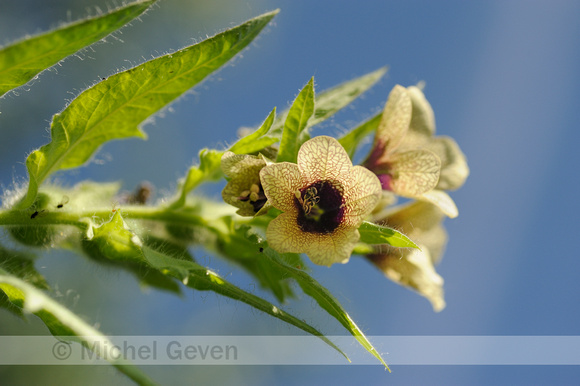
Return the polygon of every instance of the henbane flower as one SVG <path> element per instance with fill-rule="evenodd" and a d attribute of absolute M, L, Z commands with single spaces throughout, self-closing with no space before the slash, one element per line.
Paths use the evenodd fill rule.
<path fill-rule="evenodd" d="M 403 248 L 396 248 L 385 245 L 375 247 L 376 252 L 366 257 L 383 272 L 386 277 L 401 285 L 408 287 L 416 291 L 430 301 L 435 311 L 440 311 L 445 307 L 444 292 L 443 288 L 444 280 L 435 270 L 435 266 L 440 260 L 447 241 L 447 232 L 441 223 L 444 217 L 443 212 L 436 206 L 426 201 L 415 201 L 400 208 L 392 210 L 388 215 L 376 222 L 398 229 L 403 232 L 415 242 L 421 249 Z"/>
<path fill-rule="evenodd" d="M 469 173 L 465 157 L 454 140 L 448 137 L 434 137 L 435 129 L 435 121 L 433 111 L 420 88 L 413 86 L 406 88 L 396 84 L 390 94 L 382 118 L 376 133 L 373 148 L 363 165 L 378 175 L 384 189 L 404 197 L 414 198 L 435 204 L 449 217 L 457 217 L 457 209 L 453 201 L 444 190 L 456 189 L 462 185 Z"/>
<path fill-rule="evenodd" d="M 412 117 L 413 106 L 411 98 L 406 88 L 396 85 L 390 93 L 377 129 L 372 149 L 364 165 L 378 175 L 385 190 L 389 190 L 399 195 L 407 197 L 420 195 L 434 188 L 439 178 L 440 170 L 440 160 L 436 155 L 429 151 L 417 149 L 406 149 L 402 152 L 398 149 L 407 135 Z"/>
<path fill-rule="evenodd" d="M 222 192 L 222 196 L 225 202 L 238 208 L 237 213 L 242 216 L 253 216 L 265 213 L 269 207 L 261 185 L 259 174 L 261 169 L 266 165 L 266 161 L 262 158 L 250 155 L 239 155 L 232 152 L 227 152 L 222 156 L 221 163 L 222 170 L 229 179 L 228 183 Z"/>
<path fill-rule="evenodd" d="M 381 185 L 375 174 L 361 166 L 353 166 L 349 156 L 336 139 L 325 136 L 319 136 L 305 142 L 298 151 L 297 164 L 285 162 L 265 166 L 260 173 L 264 193 L 271 205 L 284 212 L 268 224 L 266 235 L 269 245 L 278 252 L 306 253 L 315 264 L 331 266 L 334 262 L 346 263 L 360 237 L 358 229 L 365 217 L 374 209 L 381 195 Z"/>

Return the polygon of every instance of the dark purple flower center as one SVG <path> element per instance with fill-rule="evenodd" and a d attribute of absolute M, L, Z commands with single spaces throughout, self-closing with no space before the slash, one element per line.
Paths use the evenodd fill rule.
<path fill-rule="evenodd" d="M 344 204 L 341 186 L 337 181 L 318 181 L 302 189 L 296 193 L 295 203 L 297 207 L 298 211 L 297 223 L 301 230 L 305 232 L 326 234 L 331 233 L 339 226 L 344 216 Z"/>

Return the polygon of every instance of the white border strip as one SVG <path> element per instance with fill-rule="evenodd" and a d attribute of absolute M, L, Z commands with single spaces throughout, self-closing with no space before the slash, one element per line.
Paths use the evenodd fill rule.
<path fill-rule="evenodd" d="M 114 336 L 108 337 L 113 344 L 102 344 L 100 339 L 88 340 L 98 345 L 102 358 L 98 357 L 95 352 L 77 343 L 68 343 L 49 336 L 0 336 L 0 365 L 110 365 L 107 359 L 123 361 L 123 357 L 136 365 L 348 365 L 349 363 L 342 355 L 318 338 L 311 336 Z M 370 340 L 389 365 L 580 365 L 580 336 L 370 336 Z M 350 357 L 353 365 L 380 365 L 377 359 L 363 349 L 354 338 L 342 336 L 327 337 Z"/>

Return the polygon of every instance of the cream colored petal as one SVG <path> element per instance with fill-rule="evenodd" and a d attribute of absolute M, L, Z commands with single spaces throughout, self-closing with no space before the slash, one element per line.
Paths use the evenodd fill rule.
<path fill-rule="evenodd" d="M 249 155 L 238 155 L 231 152 L 227 152 L 222 156 L 221 163 L 222 170 L 230 179 L 222 192 L 222 197 L 225 202 L 238 208 L 237 213 L 242 216 L 255 216 L 254 208 L 249 201 L 240 201 L 239 198 L 243 192 L 250 189 L 252 185 L 261 183 L 259 175 L 260 171 L 266 164 L 263 159 Z"/>
<path fill-rule="evenodd" d="M 370 214 L 376 206 L 382 196 L 382 188 L 379 180 L 377 176 L 369 170 L 361 166 L 354 166 L 349 173 L 345 174 L 342 181 L 344 188 L 345 207 L 346 207 L 344 220 L 346 224 L 358 228 L 366 216 Z"/>
<path fill-rule="evenodd" d="M 356 244 L 360 238 L 360 234 L 356 228 L 342 224 L 331 234 L 304 233 L 305 237 L 305 252 L 314 264 L 320 265 L 329 266 L 335 263 L 347 263 Z"/>
<path fill-rule="evenodd" d="M 251 185 L 242 180 L 235 180 L 235 179 L 228 182 L 222 191 L 222 197 L 225 202 L 236 207 L 241 208 L 240 204 L 245 204 L 249 205 L 248 207 L 252 206 L 247 202 L 241 202 L 238 198 L 243 191 L 248 189 Z"/>
<path fill-rule="evenodd" d="M 352 163 L 347 153 L 337 140 L 331 137 L 325 136 L 319 136 L 306 141 L 300 148 L 297 159 L 298 166 L 305 181 L 309 183 L 324 180 L 340 180 L 340 177 L 348 173 L 352 167 Z"/>
<path fill-rule="evenodd" d="M 361 235 L 356 228 L 346 226 L 342 224 L 332 234 L 324 234 L 303 232 L 297 225 L 297 212 L 285 212 L 280 215 L 271 221 L 266 231 L 266 235 L 269 245 L 275 250 L 280 253 L 306 253 L 314 264 L 329 266 L 335 263 L 347 263 L 353 250 Z"/>
<path fill-rule="evenodd" d="M 422 194 L 434 188 L 437 184 L 439 178 L 440 168 L 440 161 L 435 154 L 427 150 L 416 150 L 400 153 L 396 153 L 392 155 L 390 162 L 391 173 L 393 177 L 391 184 L 392 189 L 396 194 L 407 197 L 410 197 Z"/>
<path fill-rule="evenodd" d="M 435 270 L 428 252 L 426 248 L 422 248 L 422 251 L 414 249 L 405 251 L 402 257 L 394 253 L 387 256 L 376 256 L 371 259 L 388 278 L 399 284 L 412 288 L 430 301 L 433 307 L 434 311 L 439 312 L 445 308 L 444 292 L 443 289 L 444 280 Z"/>
<path fill-rule="evenodd" d="M 439 223 L 439 225 L 424 232 L 416 239 L 426 248 L 429 253 L 432 262 L 435 266 L 441 261 L 447 245 L 448 237 L 447 231 L 443 225 Z"/>
<path fill-rule="evenodd" d="M 270 203 L 276 208 L 283 211 L 295 211 L 295 192 L 303 186 L 302 178 L 297 165 L 286 162 L 272 164 L 264 167 L 260 173 L 260 177 L 264 193 Z"/>
<path fill-rule="evenodd" d="M 233 175 L 234 174 L 232 171 L 233 167 L 244 158 L 245 155 L 238 155 L 232 152 L 228 151 L 227 151 L 222 155 L 221 162 L 221 167 L 224 174 L 229 177 Z"/>
<path fill-rule="evenodd" d="M 266 201 L 266 202 L 262 208 L 256 213 L 255 212 L 254 216 L 260 216 L 265 214 L 270 210 L 272 206 L 270 202 L 268 201 Z"/>
<path fill-rule="evenodd" d="M 234 206 L 238 206 L 239 201 L 237 198 L 242 190 L 240 189 L 240 185 L 235 183 L 232 183 L 231 181 L 226 184 L 226 185 L 222 191 L 222 197 L 224 201 L 225 202 L 229 204 Z"/>
<path fill-rule="evenodd" d="M 452 138 L 444 136 L 438 136 L 429 141 L 425 148 L 437 154 L 441 161 L 441 172 L 437 188 L 443 190 L 452 190 L 457 189 L 463 185 L 469 174 L 469 170 L 465 156 L 456 142 Z"/>
<path fill-rule="evenodd" d="M 248 217 L 253 217 L 257 215 L 255 211 L 254 210 L 253 206 L 250 205 L 252 204 L 246 204 L 248 205 L 244 205 L 244 207 L 237 210 L 236 213 L 237 214 L 241 216 Z"/>
<path fill-rule="evenodd" d="M 412 102 L 412 116 L 410 126 L 410 131 L 421 134 L 427 137 L 433 136 L 435 132 L 435 119 L 433 110 L 430 104 L 425 97 L 421 89 L 415 86 L 407 87 L 407 89 Z"/>
<path fill-rule="evenodd" d="M 300 230 L 297 224 L 297 211 L 287 212 L 281 214 L 269 223 L 266 232 L 266 236 L 269 246 L 280 253 L 302 253 L 306 252 L 306 234 Z"/>
<path fill-rule="evenodd" d="M 222 198 L 226 203 L 238 208 L 237 214 L 243 216 L 255 216 L 254 208 L 249 201 L 244 201 L 238 200 L 242 192 L 249 189 L 253 183 L 258 183 L 260 179 L 256 179 L 254 182 L 238 178 L 234 178 L 228 182 L 222 191 Z"/>
<path fill-rule="evenodd" d="M 412 115 L 412 102 L 407 89 L 397 84 L 390 93 L 384 109 L 382 117 L 376 132 L 374 146 L 384 147 L 383 153 L 386 154 L 391 152 L 398 147 L 408 131 Z"/>
<path fill-rule="evenodd" d="M 368 220 L 375 223 L 377 223 L 381 221 L 390 213 L 393 206 L 397 204 L 398 197 L 392 192 L 387 190 L 383 190 L 379 201 L 371 214 L 372 217 Z"/>
<path fill-rule="evenodd" d="M 406 135 L 404 139 L 398 147 L 396 152 L 403 152 L 425 148 L 431 141 L 434 137 L 429 137 L 423 134 L 418 133 L 414 131 L 409 130 Z"/>
<path fill-rule="evenodd" d="M 383 220 L 388 226 L 393 227 L 407 234 L 417 230 L 425 231 L 430 229 L 439 225 L 445 217 L 441 210 L 435 205 L 426 201 L 413 201 L 413 202 L 394 208 Z"/>
<path fill-rule="evenodd" d="M 266 165 L 266 162 L 261 158 L 255 156 L 242 154 L 239 155 L 232 152 L 225 152 L 221 159 L 221 168 L 225 175 L 231 178 L 237 177 L 241 179 L 246 178 L 252 178 L 253 180 L 257 180 L 259 170 Z"/>
<path fill-rule="evenodd" d="M 448 194 L 440 190 L 434 189 L 415 197 L 417 199 L 427 201 L 437 206 L 446 215 L 451 218 L 454 218 L 458 216 L 458 211 L 457 207 L 454 202 Z"/>
<path fill-rule="evenodd" d="M 446 231 L 442 224 L 445 214 L 435 205 L 426 201 L 414 201 L 394 209 L 384 217 L 380 219 L 377 223 L 394 228 L 405 234 L 414 241 L 421 244 L 426 247 L 429 251 L 434 264 L 439 262 L 444 251 L 448 239 Z"/>

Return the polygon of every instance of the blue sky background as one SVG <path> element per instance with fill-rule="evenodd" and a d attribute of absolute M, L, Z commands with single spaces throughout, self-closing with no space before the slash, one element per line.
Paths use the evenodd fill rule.
<path fill-rule="evenodd" d="M 312 75 L 319 91 L 387 65 L 388 76 L 351 106 L 320 126 L 313 134 L 338 134 L 378 112 L 394 84 L 410 85 L 425 80 L 425 93 L 435 111 L 438 134 L 453 136 L 466 154 L 472 172 L 464 187 L 451 194 L 459 208 L 459 217 L 445 222 L 451 239 L 438 271 L 445 279 L 447 309 L 436 314 L 425 299 L 388 281 L 363 259 L 354 258 L 346 265 L 313 268 L 313 275 L 337 296 L 367 335 L 580 335 L 580 256 L 577 249 L 580 182 L 579 176 L 580 64 L 580 2 L 560 0 L 540 1 L 316 1 L 248 0 L 188 1 L 166 0 L 116 37 L 110 39 L 42 74 L 33 85 L 0 101 L 0 182 L 5 189 L 25 180 L 24 160 L 27 153 L 48 141 L 49 120 L 67 101 L 101 77 L 201 39 L 264 12 L 281 7 L 281 14 L 239 58 L 181 99 L 144 128 L 150 139 L 145 142 L 134 139 L 107 144 L 90 166 L 59 175 L 66 185 L 87 178 L 99 181 L 124 180 L 126 190 L 147 179 L 157 186 L 159 197 L 172 190 L 203 147 L 219 147 L 234 139 L 238 127 L 259 124 L 274 106 L 284 109 Z M 56 287 L 61 301 L 111 335 L 208 335 L 297 334 L 296 330 L 239 304 L 211 294 L 189 293 L 182 298 L 155 292 L 142 292 L 131 277 L 94 266 L 76 255 L 58 252 L 39 260 L 40 269 Z M 210 367 L 146 367 L 148 373 L 167 384 L 183 384 L 196 380 L 221 384 L 395 384 L 399 385 L 436 384 L 577 384 L 580 374 L 579 366 L 394 366 L 390 375 L 379 366 L 346 366 Z M 0 0 L 0 44 L 56 26 L 59 21 L 74 20 L 94 11 L 91 4 L 107 8 L 104 1 L 50 2 Z M 46 384 L 60 384 L 80 375 L 94 385 L 107 381 L 127 382 L 111 368 L 0 368 L 0 376 L 18 383 L 40 376 Z M 336 322 L 304 297 L 287 305 L 288 311 L 309 315 L 309 322 L 330 335 L 344 334 Z M 200 250 L 195 258 L 247 289 L 252 283 L 235 268 Z M 23 324 L 4 312 L 0 314 L 0 333 L 28 335 L 47 332 L 40 323 Z M 204 189 L 206 195 L 218 197 L 221 185 Z"/>

